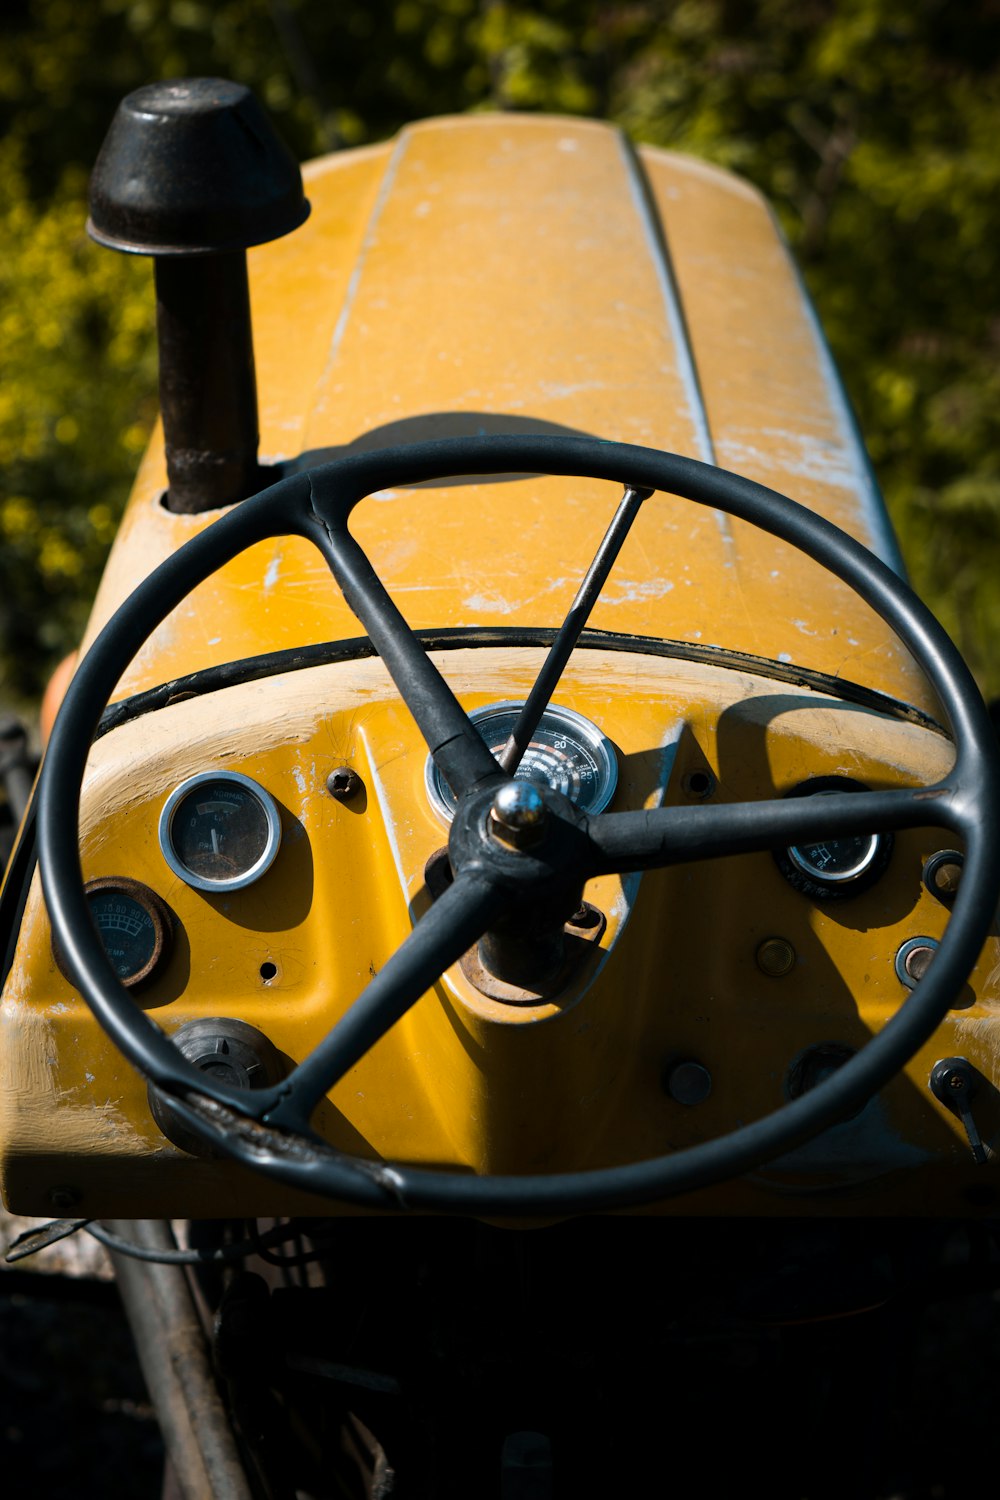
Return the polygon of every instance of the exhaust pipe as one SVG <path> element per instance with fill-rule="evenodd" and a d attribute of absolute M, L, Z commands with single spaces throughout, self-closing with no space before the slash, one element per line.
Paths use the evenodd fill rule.
<path fill-rule="evenodd" d="M 277 136 L 249 88 L 221 79 L 189 79 L 150 84 L 121 101 L 91 177 L 88 232 L 98 243 L 118 251 L 154 257 L 159 357 L 159 385 L 169 485 L 166 506 L 175 512 L 198 513 L 230 504 L 259 490 L 257 398 L 245 249 L 284 236 L 304 222 L 310 212 L 297 162 Z"/>

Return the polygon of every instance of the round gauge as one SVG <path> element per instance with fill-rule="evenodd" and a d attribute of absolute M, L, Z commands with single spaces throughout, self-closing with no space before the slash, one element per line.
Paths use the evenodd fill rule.
<path fill-rule="evenodd" d="M 859 835 L 788 848 L 787 854 L 792 863 L 806 875 L 815 879 L 837 883 L 853 881 L 869 869 L 878 852 L 879 835 Z"/>
<path fill-rule="evenodd" d="M 798 889 L 815 899 L 828 899 L 858 894 L 872 885 L 886 869 L 893 842 L 891 834 L 873 833 L 831 838 L 789 847 L 776 852 L 775 857 L 785 877 Z M 846 777 L 822 777 L 804 783 L 793 789 L 789 796 L 827 795 L 867 790 L 862 784 Z"/>
<path fill-rule="evenodd" d="M 134 987 L 153 977 L 168 957 L 172 943 L 174 922 L 168 907 L 152 890 L 138 882 L 125 877 L 107 877 L 89 881 L 85 887 L 89 908 L 106 954 L 117 978 L 127 988 Z M 60 952 L 54 949 L 57 966 L 71 982 Z"/>
<path fill-rule="evenodd" d="M 551 705 L 545 711 L 515 774 L 515 779 L 536 781 L 564 795 L 585 813 L 598 813 L 608 805 L 617 786 L 618 768 L 614 747 L 595 725 L 575 711 Z M 472 711 L 469 716 L 489 749 L 499 755 L 514 728 L 524 701 L 503 701 Z M 427 792 L 436 812 L 449 821 L 455 809 L 455 798 L 432 758 L 428 758 L 426 773 Z"/>
<path fill-rule="evenodd" d="M 161 813 L 159 832 L 161 850 L 170 868 L 189 885 L 198 890 L 218 893 L 247 887 L 263 875 L 275 858 L 281 838 L 280 819 L 275 803 L 267 792 L 244 774 L 230 771 L 209 771 L 188 778 L 171 793 Z"/>

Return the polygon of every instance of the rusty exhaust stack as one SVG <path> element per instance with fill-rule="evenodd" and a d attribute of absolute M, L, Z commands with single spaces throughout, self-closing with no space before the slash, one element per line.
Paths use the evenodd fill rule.
<path fill-rule="evenodd" d="M 280 237 L 301 225 L 310 212 L 298 166 L 247 87 L 221 79 L 188 79 L 150 84 L 122 100 L 101 150 L 91 179 L 88 233 L 103 246 L 155 258 L 160 395 L 169 484 L 166 506 L 176 512 L 197 513 L 233 503 L 259 490 L 257 398 L 245 249 Z"/>

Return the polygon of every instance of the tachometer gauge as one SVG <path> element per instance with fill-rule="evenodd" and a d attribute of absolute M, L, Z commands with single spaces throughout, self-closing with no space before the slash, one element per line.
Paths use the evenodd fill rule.
<path fill-rule="evenodd" d="M 570 709 L 550 705 L 545 711 L 518 768 L 515 779 L 534 780 L 562 794 L 586 813 L 598 813 L 608 805 L 617 786 L 618 768 L 613 745 L 592 722 Z M 487 746 L 497 755 L 506 744 L 523 706 L 523 701 L 503 701 L 472 711 L 469 716 Z M 432 758 L 427 758 L 426 786 L 432 806 L 444 819 L 451 820 L 456 800 Z"/>
<path fill-rule="evenodd" d="M 175 788 L 162 809 L 159 827 L 160 847 L 169 866 L 186 884 L 205 892 L 224 892 L 244 888 L 260 878 L 274 861 L 281 839 L 280 820 L 276 805 L 268 793 L 248 777 L 234 771 L 209 771 L 192 776 Z"/>
<path fill-rule="evenodd" d="M 103 877 L 88 882 L 85 887 L 89 908 L 106 954 L 117 978 L 127 988 L 135 987 L 154 977 L 169 957 L 173 937 L 174 921 L 169 908 L 152 890 L 139 882 L 126 877 Z M 58 947 L 53 949 L 57 965 L 66 978 L 72 980 Z"/>
<path fill-rule="evenodd" d="M 869 888 L 880 876 L 887 866 L 893 843 L 892 835 L 884 832 L 828 838 L 775 851 L 775 858 L 786 879 L 804 894 L 816 900 L 827 900 L 856 895 Z M 821 777 L 801 784 L 792 790 L 790 796 L 828 795 L 843 792 L 863 792 L 867 789 L 860 783 L 845 777 Z"/>

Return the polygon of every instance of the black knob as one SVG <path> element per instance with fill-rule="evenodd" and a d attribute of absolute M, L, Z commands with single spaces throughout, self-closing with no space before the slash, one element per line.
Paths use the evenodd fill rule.
<path fill-rule="evenodd" d="M 280 1081 L 285 1071 L 281 1055 L 265 1035 L 256 1028 L 240 1020 L 228 1018 L 204 1018 L 187 1023 L 174 1034 L 173 1041 L 186 1060 L 221 1084 L 239 1090 L 251 1090 L 270 1086 Z M 170 1101 L 150 1085 L 148 1096 L 152 1115 L 164 1135 L 177 1146 L 191 1154 L 205 1156 L 215 1154 L 179 1120 Z"/>

